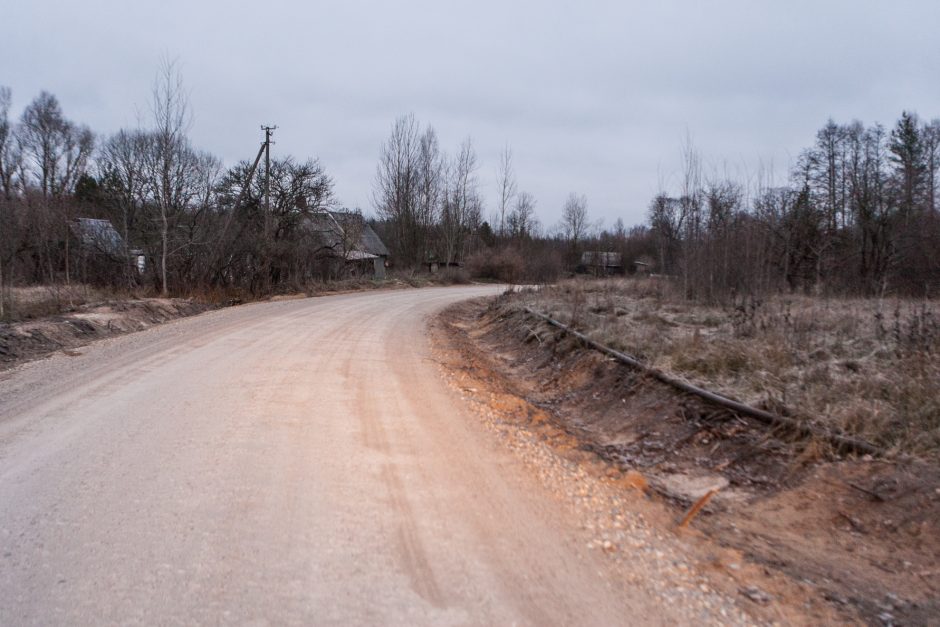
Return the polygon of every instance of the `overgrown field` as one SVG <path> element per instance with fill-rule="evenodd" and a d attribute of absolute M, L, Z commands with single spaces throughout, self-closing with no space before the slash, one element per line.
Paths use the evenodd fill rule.
<path fill-rule="evenodd" d="M 934 300 L 911 300 L 815 297 L 800 295 L 781 295 L 762 299 L 739 298 L 729 306 L 708 306 L 685 301 L 665 279 L 570 280 L 555 286 L 523 291 L 506 301 L 505 307 L 518 308 L 528 305 L 654 367 L 745 402 L 867 439 L 891 452 L 940 459 L 940 303 Z"/>

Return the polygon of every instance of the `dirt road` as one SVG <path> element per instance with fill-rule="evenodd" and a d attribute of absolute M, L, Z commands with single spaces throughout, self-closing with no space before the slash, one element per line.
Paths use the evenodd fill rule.
<path fill-rule="evenodd" d="M 427 316 L 456 300 L 496 292 L 494 287 L 463 287 L 367 293 L 253 305 L 215 312 L 84 347 L 78 356 L 59 355 L 0 374 L 0 624 L 185 624 L 202 623 L 301 624 L 649 624 L 678 622 L 683 615 L 610 580 L 602 556 L 585 550 L 572 533 L 574 524 L 475 421 L 459 398 L 443 385 L 426 340 Z"/>

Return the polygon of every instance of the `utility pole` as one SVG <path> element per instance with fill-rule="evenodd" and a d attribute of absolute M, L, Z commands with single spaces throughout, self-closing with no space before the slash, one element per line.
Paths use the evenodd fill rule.
<path fill-rule="evenodd" d="M 269 229 L 269 221 L 270 199 L 269 173 L 270 161 L 269 157 L 270 149 L 270 135 L 277 127 L 261 126 L 265 133 L 265 140 L 261 145 L 254 161 L 249 169 L 248 174 L 233 208 L 228 214 L 222 228 L 221 233 L 216 242 L 212 257 L 217 255 L 224 240 L 230 226 L 244 200 L 249 193 L 250 187 L 262 157 L 266 154 L 265 193 L 266 198 L 265 202 L 264 231 L 266 243 Z"/>
<path fill-rule="evenodd" d="M 262 125 L 261 128 L 265 134 L 265 138 L 263 146 L 265 157 L 265 205 L 263 226 L 264 230 L 263 245 L 263 259 L 262 263 L 264 270 L 263 274 L 265 282 L 270 278 L 270 269 L 271 257 L 273 246 L 271 240 L 272 221 L 270 199 L 270 155 L 271 135 L 277 127 Z"/>
<path fill-rule="evenodd" d="M 270 213 L 270 145 L 275 142 L 270 141 L 273 131 L 277 129 L 277 126 L 268 126 L 262 125 L 261 128 L 265 133 L 264 150 L 265 148 L 265 209 L 266 215 Z"/>

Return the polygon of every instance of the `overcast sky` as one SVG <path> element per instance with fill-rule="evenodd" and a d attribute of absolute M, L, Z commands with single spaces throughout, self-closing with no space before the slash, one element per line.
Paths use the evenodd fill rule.
<path fill-rule="evenodd" d="M 610 225 L 620 216 L 628 225 L 641 222 L 652 194 L 676 182 L 681 142 L 688 131 L 711 169 L 748 175 L 771 163 L 781 174 L 827 118 L 893 124 L 903 108 L 915 110 L 924 118 L 940 117 L 940 2 L 797 1 L 555 2 L 543 1 L 389 2 L 106 0 L 59 1 L 5 0 L 0 41 L 0 84 L 13 87 L 15 115 L 43 88 L 58 96 L 67 116 L 107 134 L 147 116 L 150 87 L 162 56 L 179 59 L 195 116 L 192 141 L 230 163 L 255 155 L 262 123 L 277 124 L 275 154 L 319 157 L 334 179 L 341 203 L 372 212 L 371 189 L 380 146 L 396 117 L 409 112 L 437 129 L 444 148 L 453 152 L 464 137 L 471 136 L 480 158 L 479 178 L 489 212 L 495 207 L 497 155 L 508 142 L 514 153 L 519 189 L 534 193 L 543 224 L 554 225 L 569 191 L 587 195 L 590 215 Z"/>

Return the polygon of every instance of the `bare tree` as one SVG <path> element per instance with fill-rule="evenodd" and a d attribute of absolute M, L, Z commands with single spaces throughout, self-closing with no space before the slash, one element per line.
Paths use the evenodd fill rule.
<path fill-rule="evenodd" d="M 621 217 L 618 217 L 615 222 L 613 228 L 613 237 L 620 242 L 623 242 L 627 237 L 627 231 L 623 221 Z"/>
<path fill-rule="evenodd" d="M 220 183 L 214 186 L 217 191 L 215 203 L 222 205 L 221 212 L 234 211 L 235 199 L 242 198 L 231 230 L 207 261 L 211 268 L 209 273 L 216 284 L 243 286 L 257 295 L 277 284 L 292 280 L 302 281 L 313 277 L 318 255 L 334 256 L 346 251 L 336 237 L 339 232 L 331 215 L 326 213 L 334 207 L 333 182 L 316 159 L 300 163 L 286 157 L 272 160 L 269 182 L 271 193 L 271 213 L 266 234 L 264 205 L 265 185 L 263 177 L 254 177 L 248 182 L 251 163 L 242 162 L 231 168 L 224 174 Z M 329 232 L 329 238 L 318 237 Z"/>
<path fill-rule="evenodd" d="M 130 244 L 132 235 L 140 233 L 140 221 L 148 201 L 149 179 L 148 161 L 152 155 L 154 136 L 144 131 L 136 130 L 121 130 L 109 138 L 101 148 L 98 160 L 98 174 L 111 215 L 112 222 L 120 231 L 122 237 L 125 261 L 130 260 Z M 129 265 L 125 264 L 125 278 L 129 284 L 132 278 Z"/>
<path fill-rule="evenodd" d="M 931 212 L 937 212 L 938 208 L 937 200 L 938 186 L 937 176 L 940 169 L 940 119 L 935 119 L 924 126 L 922 133 L 925 157 L 925 208 Z"/>
<path fill-rule="evenodd" d="M 885 146 L 886 134 L 882 125 L 875 125 L 867 129 L 858 121 L 846 126 L 847 160 L 847 178 L 849 193 L 849 202 L 857 247 L 858 271 L 857 279 L 861 280 L 863 289 L 869 293 L 876 293 L 884 283 L 894 247 L 891 235 L 894 208 L 887 195 L 888 184 L 887 159 Z"/>
<path fill-rule="evenodd" d="M 43 91 L 27 106 L 22 115 L 18 137 L 22 151 L 32 166 L 31 170 L 36 179 L 43 196 L 51 195 L 58 165 L 62 141 L 61 134 L 65 121 L 57 99 L 50 93 Z"/>
<path fill-rule="evenodd" d="M 170 232 L 175 220 L 183 210 L 192 191 L 185 183 L 190 170 L 195 164 L 195 156 L 189 145 L 187 134 L 192 120 L 181 74 L 175 61 L 163 59 L 153 86 L 151 108 L 154 126 L 152 133 L 153 140 L 149 157 L 148 180 L 150 195 L 158 210 L 161 246 L 160 259 L 160 274 L 161 292 L 164 296 L 168 294 L 167 260 L 170 253 Z"/>
<path fill-rule="evenodd" d="M 535 207 L 536 203 L 534 198 L 529 192 L 522 192 L 517 195 L 515 205 L 507 220 L 507 226 L 506 230 L 508 235 L 517 241 L 522 242 L 534 236 L 538 228 L 538 220 L 535 214 Z"/>
<path fill-rule="evenodd" d="M 806 163 L 800 166 L 807 172 L 814 203 L 825 214 L 825 228 L 828 238 L 840 227 L 846 226 L 847 191 L 843 177 L 846 148 L 846 129 L 829 119 L 823 128 L 817 133 L 815 146 L 804 153 L 801 158 Z"/>
<path fill-rule="evenodd" d="M 187 161 L 189 165 L 184 182 L 186 188 L 184 209 L 177 218 L 177 231 L 175 247 L 169 250 L 169 258 L 179 253 L 178 276 L 186 281 L 185 285 L 192 285 L 196 278 L 204 276 L 204 272 L 197 268 L 201 259 L 203 264 L 207 263 L 204 252 L 208 250 L 208 244 L 219 236 L 212 228 L 212 217 L 215 201 L 215 192 L 222 173 L 222 162 L 218 157 L 206 151 L 191 149 Z"/>
<path fill-rule="evenodd" d="M 415 233 L 417 194 L 419 184 L 418 167 L 420 144 L 418 124 L 412 114 L 398 118 L 393 125 L 391 135 L 382 145 L 379 164 L 373 189 L 373 201 L 378 214 L 393 223 L 394 239 L 393 245 L 397 254 L 407 263 L 414 263 L 421 260 L 422 252 L 416 249 Z"/>
<path fill-rule="evenodd" d="M 57 214 L 61 220 L 52 220 L 51 223 L 59 222 L 61 229 L 58 239 L 64 243 L 64 272 L 66 285 L 70 283 L 70 232 L 72 203 L 65 197 L 73 191 L 79 179 L 84 175 L 94 148 L 94 136 L 88 127 L 75 124 L 66 119 L 55 96 L 43 90 L 24 110 L 17 136 L 24 158 L 32 167 L 28 168 L 40 190 L 42 198 L 42 211 L 50 215 Z"/>
<path fill-rule="evenodd" d="M 651 202 L 648 215 L 649 223 L 657 243 L 659 271 L 665 274 L 674 272 L 678 249 L 684 224 L 684 215 L 677 199 L 669 197 L 664 193 L 660 193 Z"/>
<path fill-rule="evenodd" d="M 510 211 L 512 211 L 512 202 L 517 192 L 517 187 L 513 165 L 513 157 L 511 148 L 507 145 L 501 154 L 499 168 L 497 174 L 497 181 L 499 197 L 499 215 L 498 234 L 502 237 L 506 235 L 507 218 Z"/>
<path fill-rule="evenodd" d="M 588 234 L 589 228 L 586 196 L 574 193 L 570 193 L 563 207 L 561 222 L 561 229 L 569 248 L 569 264 L 576 265 L 579 257 L 581 244 Z"/>
<path fill-rule="evenodd" d="M 13 194 L 14 176 L 19 169 L 21 159 L 13 127 L 10 121 L 9 114 L 12 101 L 12 93 L 10 87 L 0 86 L 0 192 L 7 201 L 11 199 Z"/>
<path fill-rule="evenodd" d="M 94 148 L 94 136 L 87 127 L 74 124 L 65 118 L 58 101 L 53 95 L 43 91 L 24 110 L 18 135 L 24 155 L 32 162 L 34 175 L 43 196 L 59 197 L 72 191 L 77 181 L 85 172 Z"/>
<path fill-rule="evenodd" d="M 346 262 L 355 261 L 356 254 L 365 253 L 360 247 L 360 244 L 366 225 L 360 209 L 354 209 L 335 213 L 338 217 L 336 220 L 339 227 L 339 246 L 342 257 Z"/>
<path fill-rule="evenodd" d="M 449 169 L 449 179 L 446 199 L 442 208 L 440 226 L 444 261 L 449 264 L 457 261 L 465 252 L 465 248 L 468 243 L 468 235 L 477 229 L 481 221 L 482 207 L 476 175 L 477 161 L 471 140 L 467 138 L 461 145 L 458 153 Z"/>
<path fill-rule="evenodd" d="M 7 283 L 4 273 L 4 258 L 7 253 L 5 249 L 9 239 L 8 213 L 7 206 L 12 200 L 12 181 L 13 173 L 17 167 L 18 157 L 13 147 L 15 144 L 9 119 L 9 113 L 12 97 L 10 87 L 0 86 L 0 320 L 5 316 L 5 305 L 7 293 Z"/>
<path fill-rule="evenodd" d="M 428 253 L 430 235 L 439 213 L 443 195 L 445 158 L 440 150 L 436 133 L 433 128 L 428 127 L 420 138 L 417 165 L 417 194 L 412 239 L 415 243 L 416 253 L 421 256 L 420 261 L 425 261 Z"/>

